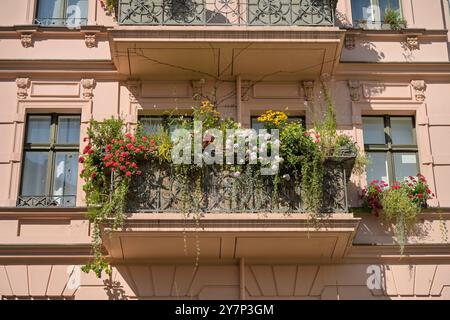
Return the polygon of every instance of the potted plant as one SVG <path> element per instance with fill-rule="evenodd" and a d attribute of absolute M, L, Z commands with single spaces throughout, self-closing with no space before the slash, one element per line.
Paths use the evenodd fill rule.
<path fill-rule="evenodd" d="M 360 19 L 358 22 L 358 27 L 362 29 L 366 29 L 367 27 L 367 20 L 365 19 Z"/>
<path fill-rule="evenodd" d="M 383 28 L 383 29 L 394 30 L 401 30 L 406 28 L 407 26 L 407 22 L 403 17 L 402 19 L 401 13 L 397 10 L 393 10 L 392 8 L 388 8 L 386 11 L 384 19 Z"/>

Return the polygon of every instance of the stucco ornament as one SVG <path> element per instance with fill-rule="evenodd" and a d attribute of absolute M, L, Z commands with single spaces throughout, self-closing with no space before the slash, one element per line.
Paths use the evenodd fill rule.
<path fill-rule="evenodd" d="M 32 34 L 30 33 L 23 33 L 21 34 L 20 35 L 21 43 L 24 48 L 28 48 L 33 46 L 33 41 Z"/>
<path fill-rule="evenodd" d="M 348 50 L 352 50 L 354 49 L 356 44 L 355 37 L 354 35 L 348 35 L 346 36 L 345 37 L 345 48 Z"/>
<path fill-rule="evenodd" d="M 195 96 L 201 96 L 202 94 L 202 90 L 203 86 L 205 83 L 206 82 L 205 79 L 201 79 L 197 80 L 193 80 L 192 83 L 193 92 Z"/>
<path fill-rule="evenodd" d="M 407 36 L 406 42 L 407 46 L 410 50 L 418 50 L 419 48 L 419 43 L 418 36 Z"/>
<path fill-rule="evenodd" d="M 304 97 L 306 101 L 311 101 L 313 100 L 314 92 L 314 81 L 303 81 L 303 83 Z"/>
<path fill-rule="evenodd" d="M 426 97 L 425 94 L 426 88 L 426 84 L 424 80 L 412 80 L 411 83 L 412 86 L 415 91 L 415 97 L 416 101 L 424 101 Z"/>
<path fill-rule="evenodd" d="M 360 99 L 360 97 L 361 85 L 359 81 L 350 80 L 349 82 L 348 80 L 348 85 L 349 89 L 350 97 L 352 101 L 359 101 Z"/>
<path fill-rule="evenodd" d="M 26 99 L 28 96 L 28 89 L 30 86 L 30 79 L 28 78 L 18 78 L 16 79 L 17 91 L 17 97 L 20 99 Z"/>
<path fill-rule="evenodd" d="M 94 34 L 85 34 L 85 43 L 88 48 L 93 48 L 97 46 L 96 35 Z"/>
<path fill-rule="evenodd" d="M 250 97 L 250 91 L 252 87 L 252 85 L 251 81 L 247 80 L 243 80 L 242 82 L 241 80 L 241 101 L 248 101 Z"/>
<path fill-rule="evenodd" d="M 127 87 L 129 91 L 129 98 L 132 102 L 137 100 L 137 99 L 140 95 L 141 86 L 141 82 L 136 80 L 131 80 L 127 81 Z"/>
<path fill-rule="evenodd" d="M 83 79 L 82 78 L 81 83 L 83 90 L 82 94 L 84 98 L 88 99 L 92 99 L 93 95 L 93 91 L 95 87 L 96 83 L 95 79 Z"/>

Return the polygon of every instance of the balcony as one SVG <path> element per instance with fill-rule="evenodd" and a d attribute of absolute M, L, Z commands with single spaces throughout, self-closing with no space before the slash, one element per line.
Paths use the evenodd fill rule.
<path fill-rule="evenodd" d="M 250 168 L 245 170 L 240 175 L 222 169 L 218 166 L 205 166 L 202 170 L 202 176 L 200 184 L 193 180 L 187 181 L 179 181 L 173 167 L 162 167 L 158 164 L 146 164 L 141 165 L 143 174 L 134 178 L 128 198 L 128 211 L 132 213 L 188 213 L 192 212 L 211 213 L 304 213 L 310 211 L 305 205 L 302 196 L 300 178 L 295 176 L 283 179 L 276 185 L 274 181 L 274 176 L 263 176 L 258 174 Z M 321 213 L 348 213 L 347 192 L 347 184 L 354 162 L 354 155 L 344 155 L 339 157 L 329 159 L 325 162 L 324 193 L 323 206 L 320 210 Z"/>
<path fill-rule="evenodd" d="M 120 25 L 184 25 L 207 26 L 211 25 L 230 26 L 334 26 L 334 16 L 336 4 L 336 0 L 119 0 L 118 19 Z"/>
<path fill-rule="evenodd" d="M 45 196 L 39 195 L 41 196 L 19 196 L 17 200 L 16 206 L 23 208 L 42 208 L 63 207 L 76 207 L 76 195 L 57 195 Z"/>

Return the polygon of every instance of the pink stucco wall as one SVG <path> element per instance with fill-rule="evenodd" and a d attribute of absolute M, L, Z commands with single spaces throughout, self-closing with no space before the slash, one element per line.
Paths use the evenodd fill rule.
<path fill-rule="evenodd" d="M 402 11 L 411 29 L 399 32 L 385 31 L 340 30 L 334 27 L 316 28 L 276 27 L 271 28 L 229 27 L 122 27 L 93 0 L 89 1 L 89 26 L 76 30 L 32 27 L 36 0 L 2 0 L 0 7 L 0 178 L 0 297 L 64 297 L 80 299 L 109 298 L 251 298 L 376 299 L 421 298 L 450 299 L 450 246 L 447 238 L 450 221 L 450 150 L 446 137 L 450 135 L 450 69 L 448 28 L 450 16 L 446 0 L 402 0 Z M 306 252 L 304 256 L 266 257 L 253 260 L 231 254 L 225 258 L 212 254 L 195 271 L 192 260 L 185 261 L 183 256 L 170 258 L 145 256 L 135 260 L 119 259 L 116 253 L 140 248 L 122 248 L 112 240 L 107 244 L 115 260 L 113 278 L 97 279 L 91 274 L 81 274 L 81 287 L 69 290 L 67 284 L 75 266 L 83 265 L 89 257 L 90 229 L 83 207 L 82 180 L 78 180 L 77 210 L 23 210 L 14 208 L 19 191 L 26 113 L 81 113 L 81 138 L 90 120 L 121 116 L 130 124 L 136 123 L 138 115 L 159 113 L 177 108 L 179 113 L 190 112 L 194 92 L 208 94 L 216 89 L 219 111 L 238 120 L 245 126 L 250 126 L 250 117 L 267 109 L 286 110 L 293 115 L 306 115 L 307 125 L 311 126 L 313 113 L 320 113 L 320 89 L 318 83 L 322 73 L 332 74 L 332 91 L 340 130 L 355 138 L 360 147 L 364 147 L 361 116 L 382 114 L 415 115 L 421 170 L 428 178 L 437 198 L 429 202 L 436 210 L 420 217 L 421 235 L 409 237 L 408 258 L 399 256 L 392 230 L 387 229 L 369 215 L 336 217 L 337 221 L 352 220 L 352 227 L 347 230 L 318 230 L 317 241 L 311 244 L 303 228 L 297 237 L 273 229 L 275 242 L 290 239 Z M 217 230 L 203 242 L 205 252 L 237 248 L 242 239 L 254 235 L 259 243 L 270 241 L 261 229 L 243 230 Z M 367 267 L 371 265 L 381 266 L 385 286 L 376 292 L 366 288 Z M 349 194 L 352 205 L 359 205 L 358 191 L 367 183 L 364 177 L 352 176 Z M 312 245 L 326 253 L 331 248 L 342 253 L 337 260 L 311 258 L 307 254 Z M 337 11 L 351 24 L 351 0 L 340 0 Z M 314 102 L 310 100 L 305 89 L 305 81 L 314 81 Z M 143 239 L 150 245 L 163 234 L 147 232 Z M 180 241 L 180 230 L 167 233 L 174 243 Z M 130 54 L 136 46 L 143 50 L 144 56 Z M 225 249 L 214 247 L 216 243 L 229 244 Z M 265 219 L 248 215 L 239 219 Z M 183 71 L 168 64 L 186 67 Z M 417 37 L 418 46 L 409 43 Z M 333 246 L 324 239 L 335 239 Z M 95 45 L 89 42 L 95 34 Z"/>

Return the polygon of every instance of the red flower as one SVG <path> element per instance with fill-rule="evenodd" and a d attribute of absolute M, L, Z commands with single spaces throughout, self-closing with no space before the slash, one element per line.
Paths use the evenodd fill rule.
<path fill-rule="evenodd" d="M 133 144 L 129 143 L 127 145 L 126 143 L 126 147 L 129 149 L 132 149 L 133 148 Z"/>
<path fill-rule="evenodd" d="M 127 176 L 125 177 L 129 177 L 133 174 L 129 171 L 127 171 L 125 175 Z"/>
<path fill-rule="evenodd" d="M 136 169 L 138 167 L 136 163 L 131 163 L 131 167 Z"/>
<path fill-rule="evenodd" d="M 105 148 L 106 152 L 110 152 L 111 149 L 111 145 L 109 143 L 108 146 L 107 144 Z"/>
<path fill-rule="evenodd" d="M 423 199 L 423 195 L 424 194 L 420 193 L 418 195 L 417 193 L 417 197 L 420 199 Z"/>
<path fill-rule="evenodd" d="M 87 144 L 83 150 L 83 154 L 84 154 L 88 153 L 92 146 L 89 144 L 88 145 Z"/>
<path fill-rule="evenodd" d="M 123 171 L 127 170 L 126 169 L 126 167 L 122 165 L 121 167 L 120 165 L 120 170 Z"/>
<path fill-rule="evenodd" d="M 126 135 L 125 133 L 125 137 L 129 139 L 133 138 L 132 137 L 132 134 L 131 133 L 127 133 Z"/>
<path fill-rule="evenodd" d="M 97 174 L 98 173 L 94 172 L 91 174 L 91 178 L 96 178 Z"/>
<path fill-rule="evenodd" d="M 141 171 L 137 171 L 136 173 L 137 175 L 141 175 L 143 173 Z"/>
<path fill-rule="evenodd" d="M 79 162 L 80 163 L 84 163 L 85 162 L 85 158 L 82 156 L 80 156 L 79 159 L 78 163 Z"/>

